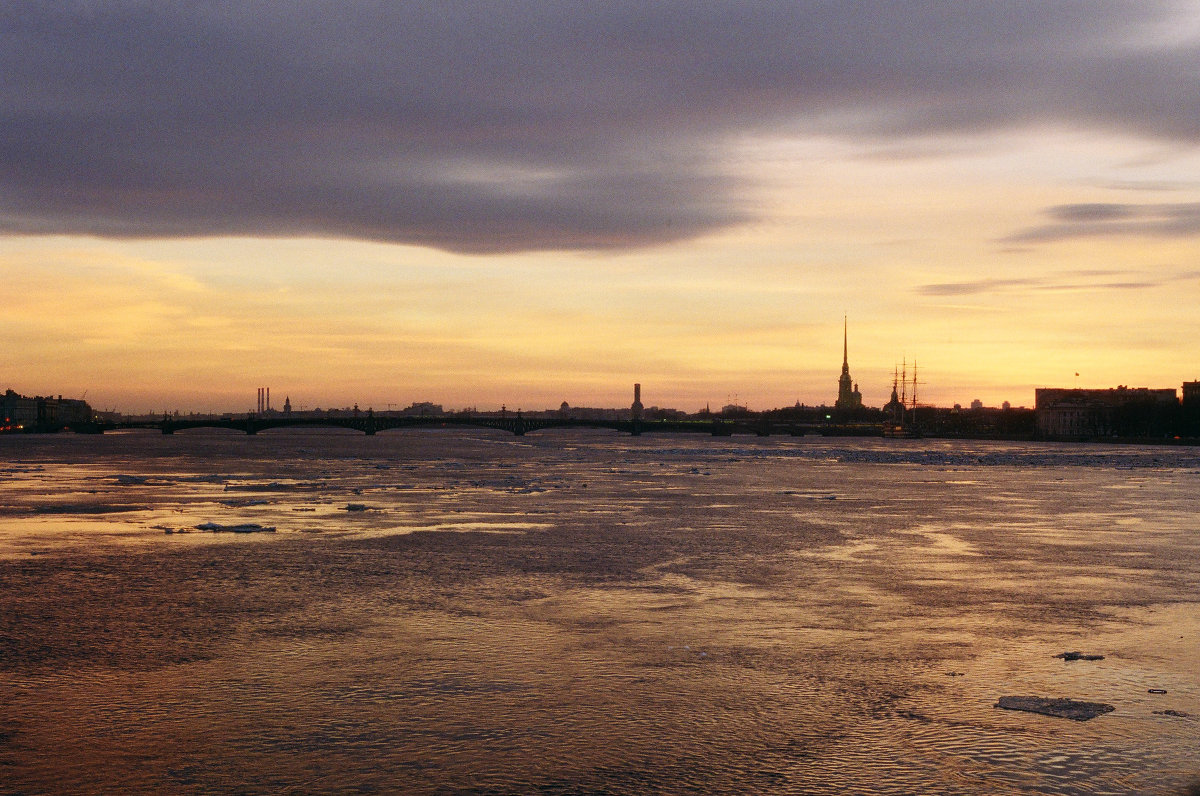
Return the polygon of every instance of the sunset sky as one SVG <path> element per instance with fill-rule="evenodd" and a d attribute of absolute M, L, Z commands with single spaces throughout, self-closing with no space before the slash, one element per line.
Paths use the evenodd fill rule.
<path fill-rule="evenodd" d="M 638 381 L 646 404 L 693 410 L 736 401 L 756 409 L 834 401 L 841 362 L 843 315 L 849 318 L 851 372 L 870 406 L 887 401 L 895 364 L 917 360 L 927 402 L 1032 405 L 1034 386 L 1177 386 L 1200 371 L 1200 2 L 896 2 L 520 2 L 152 2 L 7 2 L 0 6 L 0 391 L 81 396 L 102 410 L 252 410 L 259 385 L 298 407 L 406 405 L 423 399 L 455 407 L 627 406 Z"/>

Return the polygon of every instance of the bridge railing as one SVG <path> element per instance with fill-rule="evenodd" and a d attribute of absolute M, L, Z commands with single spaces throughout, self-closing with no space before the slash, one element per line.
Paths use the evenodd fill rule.
<path fill-rule="evenodd" d="M 368 413 L 356 416 L 305 417 L 248 415 L 201 419 L 168 417 L 157 421 L 130 421 L 110 423 L 77 424 L 74 428 L 62 427 L 39 429 L 45 431 L 75 430 L 80 433 L 102 433 L 106 431 L 126 429 L 153 429 L 169 435 L 179 431 L 203 428 L 229 429 L 252 435 L 270 429 L 304 427 L 346 428 L 373 435 L 380 431 L 419 427 L 472 427 L 499 430 L 518 435 L 558 428 L 584 428 L 609 429 L 633 435 L 661 433 L 686 433 L 731 436 L 735 434 L 765 436 L 780 435 L 883 436 L 883 425 L 870 423 L 844 424 L 748 419 L 619 420 L 511 416 L 505 417 L 462 415 L 389 415 Z"/>

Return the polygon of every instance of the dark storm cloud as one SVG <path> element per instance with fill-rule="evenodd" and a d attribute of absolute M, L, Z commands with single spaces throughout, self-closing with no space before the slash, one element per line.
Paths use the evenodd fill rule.
<path fill-rule="evenodd" d="M 1056 206 L 1046 209 L 1043 213 L 1050 219 L 1048 223 L 1020 231 L 1003 239 L 1008 243 L 1041 243 L 1088 237 L 1113 236 L 1186 237 L 1200 235 L 1200 203 L 1115 204 L 1077 204 Z"/>
<path fill-rule="evenodd" d="M 1171 34 L 1196 8 L 1169 2 L 795 2 L 432 2 L 33 2 L 9 1 L 0 10 L 0 230 L 23 232 L 142 236 L 318 234 L 415 243 L 466 251 L 637 246 L 684 238 L 748 218 L 737 177 L 722 167 L 723 146 L 744 132 L 823 133 L 887 143 L 910 137 L 974 132 L 1037 123 L 1059 123 L 1190 143 L 1200 142 L 1200 44 Z M 1054 223 L 1112 225 L 1111 218 Z"/>

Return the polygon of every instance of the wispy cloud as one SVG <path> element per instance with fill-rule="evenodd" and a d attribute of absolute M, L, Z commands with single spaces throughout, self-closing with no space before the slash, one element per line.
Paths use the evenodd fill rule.
<path fill-rule="evenodd" d="M 1036 286 L 1036 281 L 1027 279 L 987 279 L 959 282 L 926 284 L 918 287 L 917 292 L 924 295 L 937 296 L 958 296 L 997 292 L 1015 288 Z"/>
<path fill-rule="evenodd" d="M 1200 235 L 1200 203 L 1156 204 L 1135 204 L 1099 203 L 1061 205 L 1048 208 L 1043 213 L 1050 219 L 1047 223 L 1021 230 L 1002 239 L 1003 243 L 1022 244 L 1043 243 L 1078 238 L 1105 236 L 1186 237 Z"/>
<path fill-rule="evenodd" d="M 0 8 L 0 232 L 88 233 L 111 237 L 305 234 L 407 242 L 461 251 L 628 248 L 687 238 L 751 217 L 738 180 L 723 167 L 724 143 L 746 132 L 821 133 L 905 153 L 906 142 L 1028 125 L 1058 124 L 1186 143 L 1199 143 L 1200 41 L 1178 37 L 1176 20 L 1196 12 L 1187 2 L 968 0 L 952 4 L 775 0 L 725 2 L 613 0 L 603 3 L 534 2 L 336 3 L 331 0 L 249 0 L 239 3 L 13 0 Z M 1193 228 L 1195 218 L 1059 219 L 1030 239 L 1128 225 Z"/>
<path fill-rule="evenodd" d="M 1174 283 L 1195 281 L 1200 279 L 1200 271 L 1192 270 L 1165 269 L 1152 274 L 1110 269 L 1079 269 L 1064 272 L 1041 278 L 1029 278 L 989 279 L 925 284 L 916 287 L 914 291 L 920 295 L 943 297 L 1008 293 L 1112 291 L 1134 291 L 1150 289 Z"/>
<path fill-rule="evenodd" d="M 1105 188 L 1112 190 L 1161 193 L 1166 192 L 1175 192 L 1200 188 L 1200 180 L 1193 181 L 1179 180 L 1124 180 L 1106 183 Z"/>

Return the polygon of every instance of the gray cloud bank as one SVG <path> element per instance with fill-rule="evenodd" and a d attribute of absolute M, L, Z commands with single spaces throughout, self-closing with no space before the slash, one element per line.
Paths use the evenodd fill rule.
<path fill-rule="evenodd" d="M 749 218 L 737 176 L 722 165 L 723 145 L 745 133 L 815 133 L 881 141 L 1052 123 L 1200 144 L 1200 40 L 1176 32 L 1197 29 L 1195 3 L 1086 0 L 918 2 L 647 2 L 640 0 L 593 2 L 353 2 L 10 1 L 0 5 L 0 231 L 21 233 L 80 233 L 119 237 L 219 235 L 322 235 L 411 243 L 469 252 L 632 247 L 687 238 Z M 1067 219 L 1060 224 L 1120 224 L 1123 218 Z"/>

